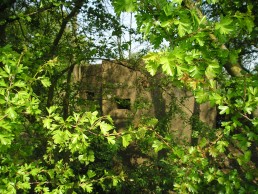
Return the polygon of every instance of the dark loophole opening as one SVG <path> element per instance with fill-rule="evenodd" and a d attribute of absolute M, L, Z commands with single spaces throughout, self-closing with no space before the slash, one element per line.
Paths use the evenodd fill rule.
<path fill-rule="evenodd" d="M 94 100 L 95 94 L 96 93 L 88 91 L 87 90 L 86 95 L 87 100 Z"/>
<path fill-rule="evenodd" d="M 130 99 L 127 99 L 115 98 L 116 106 L 117 104 L 117 109 L 126 109 L 130 110 L 130 109 L 131 104 Z"/>

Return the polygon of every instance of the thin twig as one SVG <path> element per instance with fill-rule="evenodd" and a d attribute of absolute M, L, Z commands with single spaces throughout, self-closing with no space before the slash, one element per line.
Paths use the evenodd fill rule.
<path fill-rule="evenodd" d="M 7 117 L 9 115 L 5 114 L 1 119 L 0 117 L 0 121 Z"/>
<path fill-rule="evenodd" d="M 147 128 L 152 131 L 153 131 L 156 136 L 169 148 L 173 151 L 174 151 L 174 150 L 164 138 L 152 128 Z"/>

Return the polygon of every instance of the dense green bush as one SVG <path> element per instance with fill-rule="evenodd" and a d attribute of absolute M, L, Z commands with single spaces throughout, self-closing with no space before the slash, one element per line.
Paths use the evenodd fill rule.
<path fill-rule="evenodd" d="M 205 1 L 179 0 L 150 0 L 146 1 L 124 0 L 112 0 L 117 17 L 108 12 L 103 1 L 83 1 L 79 0 L 63 1 L 52 0 L 48 1 L 17 0 L 0 2 L 0 186 L 0 193 L 174 193 L 257 193 L 258 187 L 258 154 L 258 126 L 257 110 L 258 104 L 257 47 L 258 4 L 254 1 L 209 0 Z M 131 48 L 131 41 L 123 43 L 121 36 L 127 28 L 119 24 L 119 16 L 123 11 L 134 12 L 139 31 L 147 42 L 151 44 L 153 49 L 142 58 L 150 75 L 161 74 L 160 83 L 170 84 L 186 89 L 192 93 L 198 103 L 208 102 L 218 110 L 217 126 L 209 127 L 200 121 L 198 113 L 192 117 L 188 124 L 192 125 L 193 137 L 196 141 L 181 142 L 169 130 L 169 119 L 182 113 L 173 103 L 163 118 L 152 118 L 146 114 L 137 127 L 128 121 L 128 129 L 117 133 L 111 117 L 98 114 L 96 103 L 91 103 L 87 108 L 80 94 L 81 85 L 72 81 L 72 72 L 75 65 L 88 62 L 94 58 L 123 58 L 122 49 Z M 149 107 L 149 102 L 142 102 L 141 98 L 134 107 L 143 108 Z M 132 60 L 132 69 L 137 67 L 137 60 Z M 107 31 L 112 33 L 109 37 L 104 36 Z M 130 35 L 136 32 L 129 28 Z"/>

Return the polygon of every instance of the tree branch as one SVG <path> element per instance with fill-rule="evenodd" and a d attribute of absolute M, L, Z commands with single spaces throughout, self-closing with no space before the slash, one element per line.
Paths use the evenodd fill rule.
<path fill-rule="evenodd" d="M 241 65 L 236 63 L 237 64 L 235 64 L 228 63 L 224 65 L 224 67 L 229 74 L 234 77 L 238 77 L 242 76 L 246 73 L 249 73 L 245 71 L 246 70 L 242 68 Z M 204 16 L 202 12 L 195 4 L 192 0 L 185 0 L 185 4 L 187 8 L 191 10 L 195 10 L 197 13 L 200 19 L 202 19 Z M 210 37 L 213 42 L 218 42 L 218 41 L 217 37 L 213 34 L 210 34 Z M 221 49 L 228 50 L 228 49 L 225 44 L 222 44 L 221 47 Z"/>
<path fill-rule="evenodd" d="M 63 117 L 65 121 L 68 117 L 69 113 L 69 107 L 70 103 L 69 102 L 71 101 L 69 101 L 71 90 L 71 82 L 72 74 L 75 64 L 73 64 L 73 66 L 72 64 L 68 70 L 67 77 L 67 81 L 65 91 L 65 95 L 63 101 Z"/>
<path fill-rule="evenodd" d="M 58 79 L 62 76 L 68 71 L 71 69 L 73 69 L 75 64 L 71 64 L 73 65 L 69 66 L 56 75 L 51 79 L 51 86 L 49 88 L 48 92 L 47 107 L 48 107 L 52 106 L 54 95 L 54 90 L 56 86 Z"/>
<path fill-rule="evenodd" d="M 59 43 L 65 30 L 67 24 L 77 13 L 81 8 L 83 4 L 84 1 L 82 0 L 77 0 L 76 2 L 75 0 L 75 5 L 71 12 L 63 19 L 61 26 L 58 33 L 55 38 L 48 54 L 47 58 L 51 58 L 55 56 L 57 49 Z M 53 102 L 54 94 L 54 89 L 58 79 L 61 76 L 57 76 L 55 75 L 51 82 L 51 86 L 49 87 L 48 94 L 47 107 L 51 106 Z M 65 72 L 71 68 L 69 67 L 64 70 L 63 72 Z M 60 73 L 62 74 L 62 72 Z"/>
<path fill-rule="evenodd" d="M 39 13 L 52 9 L 52 8 L 56 6 L 52 4 L 53 5 L 50 5 L 46 7 L 44 7 L 38 10 L 31 13 L 25 14 L 27 15 L 12 17 L 14 18 L 6 18 L 4 23 L 0 25 L 8 25 L 6 24 L 11 23 L 15 21 L 19 20 L 23 17 L 30 16 L 32 16 Z"/>
<path fill-rule="evenodd" d="M 1 4 L 0 2 L 0 13 L 3 13 L 6 9 L 11 7 L 16 1 L 17 0 L 11 0 L 7 1 L 3 1 Z"/>
<path fill-rule="evenodd" d="M 62 36 L 65 30 L 67 24 L 77 13 L 81 8 L 83 4 L 84 1 L 82 0 L 77 0 L 76 2 L 75 0 L 75 5 L 73 9 L 63 20 L 59 31 L 54 40 L 51 48 L 50 49 L 50 56 L 54 56 L 56 52 L 57 48 L 57 47 Z"/>

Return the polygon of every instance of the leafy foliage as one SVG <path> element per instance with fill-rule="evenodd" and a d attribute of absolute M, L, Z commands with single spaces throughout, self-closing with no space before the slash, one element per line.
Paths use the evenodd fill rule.
<path fill-rule="evenodd" d="M 193 135 L 199 139 L 197 145 L 176 145 L 168 140 L 163 129 L 153 131 L 156 137 L 151 144 L 154 151 L 159 152 L 163 149 L 167 149 L 166 155 L 158 159 L 164 164 L 163 168 L 170 171 L 169 178 L 164 177 L 163 181 L 173 179 L 173 185 L 169 188 L 179 193 L 255 193 L 257 188 L 257 140 L 257 116 L 255 112 L 258 106 L 257 95 L 257 72 L 247 72 L 243 67 L 245 52 L 258 43 L 252 33 L 256 31 L 257 19 L 255 8 L 257 4 L 249 1 L 236 1 L 233 6 L 227 1 L 147 1 L 142 1 L 135 4 L 135 9 L 138 25 L 145 38 L 153 44 L 157 51 L 148 53 L 144 58 L 149 74 L 154 75 L 161 71 L 173 81 L 187 88 L 192 92 L 199 103 L 209 102 L 218 108 L 219 115 L 216 128 L 207 130 L 204 124 L 192 125 Z M 163 40 L 167 41 L 168 45 L 166 49 L 160 50 Z M 251 38 L 247 41 L 245 37 Z M 123 11 L 127 11 L 126 7 Z"/>
<path fill-rule="evenodd" d="M 169 90 L 171 85 L 186 89 L 194 95 L 197 103 L 208 103 L 218 109 L 217 126 L 209 127 L 200 121 L 198 111 L 192 115 L 190 120 L 184 120 L 184 114 L 175 96 L 163 115 L 157 115 L 153 118 L 146 112 L 136 125 L 130 123 L 127 130 L 117 132 L 112 119 L 108 116 L 99 115 L 95 102 L 86 102 L 80 95 L 81 84 L 72 81 L 72 72 L 75 66 L 99 58 L 121 58 L 121 49 L 127 50 L 132 41 L 117 44 L 116 40 L 120 39 L 126 27 L 121 25 L 117 16 L 108 12 L 105 1 L 57 0 L 45 1 L 19 0 L 17 1 L 0 1 L 0 193 L 164 193 L 168 192 L 185 193 L 257 193 L 258 162 L 257 145 L 258 136 L 257 131 L 258 81 L 254 58 L 257 51 L 257 40 L 258 4 L 253 1 L 208 0 L 204 1 L 180 0 L 150 0 L 146 1 L 126 0 L 116 0 L 110 1 L 119 17 L 124 11 L 135 13 L 139 32 L 154 48 L 143 57 L 148 73 L 141 69 L 136 70 L 152 76 L 153 85 Z M 189 141 L 180 140 L 170 130 L 170 119 L 178 117 L 191 126 L 192 135 Z M 139 98 L 138 102 L 131 106 L 132 114 L 139 109 L 148 110 L 149 103 Z M 249 59 L 253 67 L 247 70 Z M 139 61 L 131 61 L 136 68 Z M 131 34 L 136 32 L 129 28 Z"/>
<path fill-rule="evenodd" d="M 57 106 L 52 106 L 47 109 L 48 114 L 46 115 L 39 109 L 40 102 L 32 87 L 38 80 L 42 82 L 43 86 L 47 87 L 48 85 L 43 84 L 42 79 L 47 80 L 47 77 L 32 77 L 28 76 L 28 68 L 26 67 L 27 53 L 20 55 L 12 50 L 10 46 L 1 48 L 0 59 L 4 66 L 1 70 L 1 135 L 1 173 L 0 189 L 2 193 L 16 193 L 16 191 L 22 191 L 27 192 L 31 191 L 49 193 L 64 192 L 92 192 L 95 184 L 101 185 L 104 190 L 116 185 L 123 180 L 123 173 L 118 174 L 114 174 L 110 171 L 97 165 L 97 160 L 103 158 L 97 154 L 104 151 L 93 145 L 100 140 L 99 146 L 106 149 L 105 153 L 113 153 L 117 150 L 115 145 L 118 135 L 113 129 L 112 119 L 108 117 L 98 117 L 96 112 L 74 113 L 65 120 L 59 115 Z M 106 155 L 103 159 L 108 159 Z"/>

